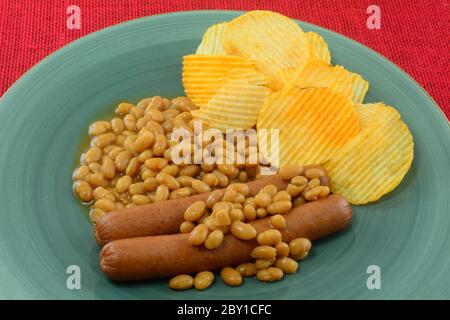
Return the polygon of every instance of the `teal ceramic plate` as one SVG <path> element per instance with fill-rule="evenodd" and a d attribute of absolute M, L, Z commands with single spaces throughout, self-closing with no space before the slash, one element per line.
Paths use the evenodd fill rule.
<path fill-rule="evenodd" d="M 80 143 L 89 123 L 105 114 L 118 99 L 136 101 L 141 97 L 155 95 L 182 96 L 181 75 L 182 55 L 193 53 L 205 29 L 211 24 L 236 17 L 240 12 L 215 11 L 177 13 L 135 20 L 97 32 L 72 43 L 48 57 L 23 76 L 3 97 L 0 106 L 0 298 L 113 299 L 247 299 L 329 299 L 450 298 L 450 167 L 450 125 L 434 102 L 412 79 L 393 64 L 366 47 L 340 35 L 306 23 L 300 23 L 304 29 L 319 32 L 329 44 L 333 61 L 361 74 L 371 85 L 367 102 L 382 101 L 397 108 L 410 128 L 415 140 L 415 158 L 412 168 L 398 188 L 375 204 L 354 208 L 354 223 L 347 230 L 316 243 L 310 256 L 302 264 L 298 274 L 285 277 L 281 282 L 265 284 L 249 278 L 241 288 L 229 288 L 218 279 L 214 286 L 203 292 L 194 291 L 174 292 L 168 288 L 166 280 L 133 284 L 115 284 L 105 279 L 98 267 L 98 248 L 93 239 L 91 226 L 76 199 L 72 196 L 71 176 Z M 68 265 L 78 265 L 81 271 L 81 289 L 69 290 L 66 286 Z M 370 264 L 381 267 L 381 290 L 369 290 L 366 285 Z"/>

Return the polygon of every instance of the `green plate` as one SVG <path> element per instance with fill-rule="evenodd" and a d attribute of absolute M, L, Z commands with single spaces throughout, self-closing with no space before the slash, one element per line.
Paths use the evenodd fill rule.
<path fill-rule="evenodd" d="M 218 279 L 210 289 L 203 292 L 194 291 L 176 292 L 169 289 L 165 280 L 132 284 L 116 284 L 104 278 L 98 266 L 99 249 L 94 242 L 91 226 L 83 210 L 72 195 L 71 175 L 82 138 L 90 122 L 102 116 L 119 99 L 136 100 L 141 97 L 155 95 L 182 95 L 181 74 L 181 57 L 194 51 L 208 25 L 236 17 L 240 12 L 218 11 L 202 11 L 156 16 L 127 22 L 87 36 L 57 51 L 29 71 L 5 94 L 0 103 L 0 298 L 113 299 L 318 299 L 450 298 L 450 170 L 449 123 L 426 92 L 405 73 L 377 53 L 345 37 L 310 24 L 299 22 L 304 29 L 318 32 L 328 41 L 334 62 L 361 74 L 371 85 L 366 102 L 382 101 L 397 108 L 413 134 L 415 142 L 415 158 L 412 168 L 398 188 L 375 204 L 354 208 L 354 220 L 351 228 L 316 243 L 309 257 L 302 264 L 298 274 L 287 276 L 279 283 L 266 284 L 248 278 L 240 288 L 229 288 Z M 79 265 L 81 272 L 81 289 L 69 290 L 66 286 L 68 265 Z M 381 289 L 369 290 L 366 284 L 370 264 L 381 267 Z"/>

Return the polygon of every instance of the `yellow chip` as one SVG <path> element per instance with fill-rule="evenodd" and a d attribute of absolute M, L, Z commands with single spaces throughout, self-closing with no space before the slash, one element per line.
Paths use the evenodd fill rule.
<path fill-rule="evenodd" d="M 280 14 L 268 11 L 250 11 L 229 22 L 223 34 L 222 41 L 223 46 L 227 54 L 238 55 L 250 59 L 254 61 L 259 71 L 268 76 L 270 80 L 270 87 L 278 91 L 284 85 L 278 75 L 280 70 L 291 68 L 299 68 L 309 61 L 311 49 L 307 38 L 303 30 L 292 20 Z"/>
<path fill-rule="evenodd" d="M 224 55 L 226 54 L 222 45 L 222 36 L 226 26 L 227 26 L 227 22 L 223 22 L 210 26 L 204 34 L 201 43 L 197 49 L 196 54 L 205 54 Z"/>
<path fill-rule="evenodd" d="M 413 159 L 414 142 L 411 133 L 396 110 L 381 104 L 364 107 L 362 119 L 363 127 L 359 134 L 342 148 L 337 151 L 325 166 L 330 177 L 330 186 L 332 191 L 346 197 L 351 204 L 364 204 L 375 201 L 394 189 L 401 181 L 409 169 Z"/>
<path fill-rule="evenodd" d="M 368 82 L 359 75 L 351 72 L 340 66 L 331 66 L 319 60 L 312 60 L 304 67 L 296 71 L 289 79 L 289 75 L 285 74 L 284 73 L 283 78 L 288 84 L 303 87 L 326 87 L 338 92 L 351 99 L 356 103 L 361 103 L 363 100 L 368 89 Z"/>
<path fill-rule="evenodd" d="M 323 37 L 318 34 L 314 32 L 308 32 L 307 31 L 306 36 L 312 49 L 312 54 L 315 58 L 320 60 L 326 63 L 326 64 L 330 64 L 331 60 L 331 55 L 327 44 L 323 38 Z"/>
<path fill-rule="evenodd" d="M 202 120 L 208 127 L 218 129 L 224 132 L 227 128 L 236 129 L 248 129 L 253 127 L 256 123 L 261 108 L 264 102 L 270 94 L 271 90 L 263 86 L 253 84 L 241 79 L 229 79 L 208 102 L 207 105 L 198 110 L 190 111 L 195 120 Z"/>
<path fill-rule="evenodd" d="M 329 160 L 335 150 L 343 146 L 359 132 L 359 119 L 354 107 L 350 100 L 338 93 L 328 88 L 302 88 L 288 86 L 270 96 L 265 103 L 260 113 L 257 124 L 258 132 L 262 129 L 279 129 L 279 165 L 284 166 L 294 164 L 304 165 L 309 164 L 322 164 Z M 276 155 L 271 154 L 270 150 L 260 150 L 272 163 L 278 163 L 275 159 Z M 266 145 L 270 145 L 269 141 L 258 141 Z"/>
<path fill-rule="evenodd" d="M 218 79 L 212 83 L 211 82 L 210 88 L 210 92 L 217 92 L 228 80 L 233 79 L 237 79 L 244 80 L 251 84 L 258 85 L 262 85 L 267 86 L 269 81 L 267 77 L 254 69 L 248 69 L 244 70 L 238 69 L 232 69 L 224 78 Z"/>
<path fill-rule="evenodd" d="M 223 79 L 233 69 L 242 71 L 247 70 L 255 70 L 255 66 L 253 62 L 238 56 L 224 55 L 188 55 L 183 57 L 183 67 L 182 80 L 186 96 L 190 98 L 198 107 L 205 106 L 209 99 L 214 95 L 216 88 L 210 85 L 219 79 Z"/>
<path fill-rule="evenodd" d="M 387 122 L 393 120 L 397 120 L 401 119 L 400 114 L 394 110 L 390 107 L 386 107 L 385 103 L 378 102 L 380 103 L 362 104 L 355 104 L 355 108 L 359 116 L 360 124 L 361 129 L 368 127 L 372 123 L 378 121 L 383 116 L 383 121 Z"/>

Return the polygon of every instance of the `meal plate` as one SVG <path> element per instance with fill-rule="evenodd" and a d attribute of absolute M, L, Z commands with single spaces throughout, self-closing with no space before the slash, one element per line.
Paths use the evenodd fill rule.
<path fill-rule="evenodd" d="M 0 100 L 0 298 L 65 299 L 345 299 L 390 299 L 450 298 L 450 167 L 450 125 L 437 105 L 417 83 L 395 65 L 370 49 L 341 35 L 307 23 L 299 22 L 304 30 L 317 32 L 325 38 L 332 54 L 332 61 L 362 75 L 371 85 L 365 102 L 382 101 L 397 108 L 413 134 L 415 143 L 415 158 L 411 169 L 399 187 L 376 203 L 354 207 L 354 219 L 351 227 L 331 237 L 318 241 L 307 259 L 301 263 L 300 271 L 276 283 L 263 283 L 250 278 L 239 288 L 228 287 L 220 279 L 208 290 L 177 292 L 169 289 L 166 279 L 129 284 L 117 284 L 110 281 L 102 274 L 98 265 L 98 249 L 93 237 L 92 228 L 84 210 L 72 194 L 72 174 L 83 135 L 89 123 L 102 117 L 119 99 L 137 102 L 140 97 L 156 95 L 167 96 L 183 95 L 181 76 L 182 56 L 194 52 L 204 31 L 212 24 L 235 18 L 241 12 L 223 11 L 201 11 L 161 15 L 131 21 L 94 33 L 72 43 L 51 55 L 27 72 Z M 377 265 L 381 271 L 381 289 L 368 290 L 368 266 Z M 68 269 L 72 265 L 79 266 L 81 273 L 81 289 L 67 289 Z"/>

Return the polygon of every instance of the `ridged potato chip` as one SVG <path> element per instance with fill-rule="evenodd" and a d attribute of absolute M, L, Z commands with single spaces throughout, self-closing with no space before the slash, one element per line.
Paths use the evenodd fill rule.
<path fill-rule="evenodd" d="M 275 90 L 281 89 L 283 83 L 279 77 L 280 70 L 291 68 L 299 68 L 309 61 L 311 53 L 311 47 L 306 36 L 304 31 L 292 20 L 280 14 L 268 11 L 250 11 L 229 22 L 223 33 L 222 42 L 226 54 L 237 55 L 250 59 L 254 61 L 259 71 L 268 76 L 270 80 L 270 87 Z"/>
<path fill-rule="evenodd" d="M 257 124 L 258 132 L 262 129 L 279 129 L 279 162 L 280 166 L 295 164 L 305 165 L 310 164 L 322 164 L 329 160 L 333 153 L 339 148 L 343 146 L 352 138 L 357 135 L 360 129 L 358 116 L 352 102 L 342 95 L 328 88 L 301 88 L 288 86 L 270 96 L 262 107 Z M 271 162 L 277 163 L 275 156 L 266 150 L 260 150 Z M 271 146 L 268 141 L 262 143 Z"/>
<path fill-rule="evenodd" d="M 266 76 L 259 72 L 254 69 L 248 69 L 244 70 L 238 69 L 233 69 L 223 78 L 217 80 L 211 83 L 210 92 L 217 92 L 228 80 L 233 79 L 237 79 L 244 80 L 251 84 L 258 85 L 264 85 L 264 86 L 268 85 L 269 80 Z"/>
<path fill-rule="evenodd" d="M 182 80 L 186 95 L 188 97 L 199 107 L 206 105 L 208 101 L 216 92 L 217 88 L 210 85 L 214 82 L 227 76 L 232 69 L 244 71 L 245 70 L 255 70 L 255 66 L 253 62 L 238 56 L 224 55 L 188 55 L 183 57 L 183 67 Z"/>
<path fill-rule="evenodd" d="M 334 66 L 329 65 L 319 60 L 312 60 L 301 69 L 299 69 L 290 79 L 285 73 L 284 79 L 288 84 L 303 87 L 327 87 L 344 95 L 356 103 L 361 103 L 363 100 L 368 90 L 368 82 L 359 75 L 351 72 L 347 70 L 343 67 L 338 65 Z"/>
<path fill-rule="evenodd" d="M 224 132 L 227 128 L 236 129 L 248 129 L 253 127 L 256 123 L 261 108 L 264 102 L 272 91 L 266 87 L 253 84 L 241 79 L 228 79 L 212 98 L 208 101 L 207 105 L 197 110 L 191 112 L 195 120 L 202 120 L 208 127 L 218 129 Z"/>
<path fill-rule="evenodd" d="M 224 55 L 226 54 L 224 49 L 222 45 L 222 36 L 225 29 L 227 25 L 227 21 L 210 26 L 207 30 L 203 35 L 201 43 L 197 49 L 196 54 L 205 54 Z"/>
<path fill-rule="evenodd" d="M 358 135 L 335 153 L 325 167 L 330 177 L 330 186 L 332 191 L 346 197 L 351 204 L 364 204 L 375 201 L 398 186 L 409 169 L 413 160 L 414 144 L 412 136 L 408 128 L 401 119 L 399 114 L 395 109 L 379 104 L 357 107 L 361 115 L 362 129 Z"/>
<path fill-rule="evenodd" d="M 306 35 L 307 38 L 311 47 L 312 47 L 312 52 L 311 52 L 313 57 L 322 61 L 326 63 L 326 64 L 330 64 L 331 60 L 331 55 L 327 44 L 323 38 L 323 37 L 318 34 L 314 32 L 307 32 Z"/>

